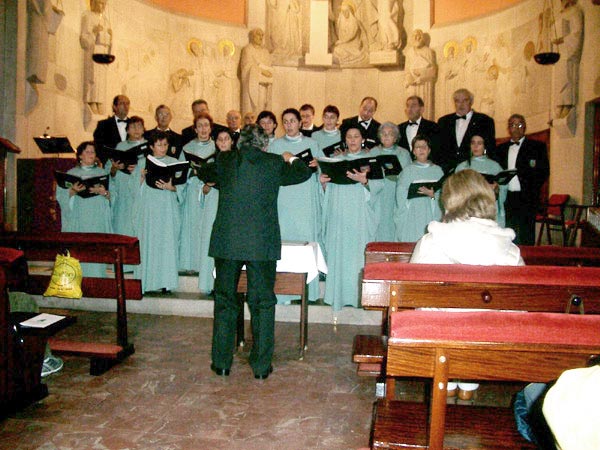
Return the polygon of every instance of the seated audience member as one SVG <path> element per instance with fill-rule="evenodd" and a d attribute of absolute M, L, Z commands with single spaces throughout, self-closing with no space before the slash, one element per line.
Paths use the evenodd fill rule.
<path fill-rule="evenodd" d="M 61 231 L 66 232 L 99 233 L 113 233 L 111 210 L 111 200 L 110 193 L 103 185 L 99 184 L 89 188 L 89 192 L 95 195 L 84 197 L 77 194 L 87 189 L 82 183 L 77 182 L 67 189 L 56 186 L 56 198 L 61 210 Z M 96 154 L 94 143 L 89 140 L 80 144 L 76 150 L 78 165 L 67 173 L 83 178 L 87 178 L 108 175 L 106 170 L 96 165 Z M 82 271 L 85 277 L 107 277 L 106 264 L 81 263 Z"/>
<path fill-rule="evenodd" d="M 379 220 L 379 225 L 375 237 L 375 241 L 393 241 L 396 235 L 394 221 L 394 213 L 398 175 L 385 175 L 384 182 L 384 187 L 376 205 L 376 213 Z M 398 138 L 398 127 L 391 122 L 385 122 L 380 126 L 379 135 L 380 145 L 372 149 L 370 154 L 374 156 L 385 155 L 392 155 L 396 157 L 403 169 L 411 165 L 412 161 L 409 151 L 396 145 Z"/>
<path fill-rule="evenodd" d="M 378 137 L 378 131 L 381 124 L 373 118 L 373 117 L 377 109 L 378 103 L 374 97 L 366 97 L 361 100 L 358 115 L 353 117 L 344 119 L 340 127 L 340 131 L 342 135 L 342 141 L 345 141 L 345 133 L 349 128 L 353 128 L 357 126 L 361 126 L 363 130 L 364 141 L 363 146 L 368 149 L 370 149 L 379 144 Z"/>
<path fill-rule="evenodd" d="M 431 158 L 434 163 L 440 165 L 446 173 L 459 163 L 469 158 L 470 152 L 470 138 L 476 134 L 483 137 L 488 146 L 488 151 L 493 155 L 495 144 L 495 124 L 492 118 L 482 113 L 475 112 L 472 108 L 474 95 L 466 89 L 458 89 L 453 95 L 456 112 L 440 117 L 438 121 L 440 132 L 440 147 L 438 152 L 432 153 Z"/>
<path fill-rule="evenodd" d="M 475 134 L 471 139 L 471 158 L 459 164 L 456 168 L 456 172 L 467 169 L 472 169 L 484 175 L 495 175 L 502 171 L 502 167 L 495 161 L 488 157 L 485 143 L 483 137 Z M 506 199 L 507 189 L 507 184 L 499 185 L 495 181 L 492 186 L 497 196 L 497 216 L 496 220 L 501 227 L 506 226 L 505 217 L 504 203 Z"/>
<path fill-rule="evenodd" d="M 289 186 L 280 186 L 277 204 L 280 229 L 282 240 L 314 242 L 320 242 L 320 231 L 321 223 L 319 186 L 316 171 L 310 178 L 303 182 Z M 319 146 L 316 141 L 301 134 L 299 130 L 300 126 L 300 114 L 298 110 L 290 108 L 283 111 L 282 116 L 282 122 L 286 134 L 282 137 L 274 140 L 269 146 L 267 152 L 280 155 L 289 152 L 295 155 L 310 148 L 313 158 L 309 166 L 317 168 L 316 158 L 323 156 Z M 308 286 L 308 299 L 312 301 L 319 298 L 319 292 L 318 279 L 314 279 Z M 279 295 L 277 300 L 287 302 L 298 296 L 286 296 Z"/>
<path fill-rule="evenodd" d="M 201 257 L 200 252 L 200 244 L 198 238 L 199 227 L 203 211 L 201 193 L 204 183 L 196 176 L 189 176 L 185 184 L 181 188 L 183 200 L 181 211 L 181 231 L 179 245 L 179 270 L 190 273 L 199 271 Z M 215 153 L 215 144 L 211 137 L 212 117 L 206 113 L 200 113 L 195 122 L 197 138 L 189 142 L 184 146 L 183 151 L 202 158 L 208 158 Z M 185 153 L 182 153 L 180 160 L 185 161 Z"/>
<path fill-rule="evenodd" d="M 429 137 L 417 135 L 413 140 L 412 146 L 415 159 L 411 164 L 403 169 L 398 178 L 396 189 L 396 204 L 394 214 L 396 241 L 403 242 L 415 242 L 425 234 L 427 225 L 434 220 L 439 220 L 442 216 L 439 204 L 439 191 L 426 186 L 419 187 L 415 197 L 410 195 L 411 183 L 421 181 L 429 181 L 434 185 L 443 175 L 443 170 L 428 159 L 431 151 Z"/>
<path fill-rule="evenodd" d="M 341 133 L 337 127 L 339 118 L 339 109 L 333 105 L 328 105 L 324 108 L 322 116 L 323 127 L 317 131 L 314 132 L 311 137 L 316 140 L 320 147 L 322 149 L 341 142 Z"/>
<path fill-rule="evenodd" d="M 310 104 L 303 104 L 300 108 L 301 121 L 301 125 L 300 132 L 307 137 L 312 137 L 313 132 L 320 130 L 322 127 L 317 126 L 313 123 L 315 114 L 315 108 Z"/>
<path fill-rule="evenodd" d="M 512 178 L 507 186 L 508 191 L 505 203 L 506 219 L 506 224 L 515 230 L 517 244 L 526 245 L 535 245 L 535 219 L 540 199 L 540 191 L 549 174 L 549 163 L 547 154 L 546 145 L 542 142 L 531 139 L 525 138 L 526 126 L 525 118 L 519 114 L 512 114 L 508 121 L 508 130 L 511 140 L 499 146 L 495 153 L 491 153 L 492 157 L 506 169 L 517 169 L 517 176 Z"/>
<path fill-rule="evenodd" d="M 574 369 L 563 372 L 554 385 L 547 391 L 543 404 L 543 415 L 553 435 L 558 448 L 562 450 L 596 450 L 600 448 L 600 364 L 591 367 Z"/>
<path fill-rule="evenodd" d="M 442 222 L 432 221 L 428 227 L 428 232 L 417 242 L 410 263 L 435 264 L 505 265 L 511 266 L 524 265 L 519 248 L 512 242 L 515 236 L 513 230 L 500 227 L 496 221 L 496 197 L 492 188 L 483 176 L 473 170 L 467 169 L 451 175 L 445 182 L 442 190 L 441 199 L 445 212 Z M 475 383 L 467 383 L 458 381 L 459 397 L 464 400 L 470 400 L 479 385 Z M 452 382 L 448 384 L 448 395 L 456 394 L 457 382 Z"/>
<path fill-rule="evenodd" d="M 269 145 L 271 145 L 276 138 L 275 134 L 278 124 L 277 119 L 273 112 L 264 110 L 260 112 L 257 118 L 256 122 L 263 130 L 269 139 Z"/>
<path fill-rule="evenodd" d="M 405 110 L 408 120 L 398 125 L 399 131 L 399 136 L 398 145 L 412 152 L 411 143 L 413 138 L 418 134 L 428 136 L 431 142 L 432 153 L 437 154 L 439 150 L 439 126 L 434 122 L 423 118 L 424 106 L 424 102 L 422 98 L 418 96 L 407 97 Z"/>
<path fill-rule="evenodd" d="M 172 112 L 168 106 L 161 104 L 155 109 L 155 118 L 157 125 L 155 128 L 144 132 L 144 139 L 148 140 L 151 133 L 158 131 L 162 131 L 167 134 L 169 142 L 169 148 L 168 155 L 179 159 L 182 147 L 182 136 L 169 128 L 170 123 L 172 119 Z"/>
<path fill-rule="evenodd" d="M 325 288 L 324 303 L 332 305 L 333 311 L 339 311 L 345 306 L 359 307 L 359 282 L 364 262 L 364 250 L 367 243 L 374 240 L 379 218 L 375 213 L 374 207 L 383 188 L 383 180 L 367 180 L 367 171 L 354 170 L 346 172 L 346 177 L 354 182 L 350 184 L 334 184 L 328 175 L 321 173 L 320 178 L 323 197 L 323 226 L 322 233 L 328 268 L 327 280 Z M 369 157 L 367 153 L 362 147 L 362 127 L 358 125 L 347 130 L 346 137 L 347 153 L 335 157 L 340 160 L 352 160 Z"/>

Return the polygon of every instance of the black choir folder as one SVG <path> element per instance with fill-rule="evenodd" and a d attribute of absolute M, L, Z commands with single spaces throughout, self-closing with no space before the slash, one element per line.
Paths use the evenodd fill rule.
<path fill-rule="evenodd" d="M 331 179 L 334 184 L 352 184 L 356 182 L 346 177 L 346 172 L 355 169 L 361 171 L 367 171 L 367 179 L 383 179 L 384 176 L 397 175 L 401 172 L 402 168 L 398 158 L 394 155 L 379 155 L 376 156 L 361 158 L 353 160 L 342 160 L 334 158 L 320 158 L 318 159 L 321 172 L 327 174 Z"/>
<path fill-rule="evenodd" d="M 89 191 L 90 188 L 97 185 L 102 185 L 107 191 L 109 187 L 109 175 L 107 174 L 98 176 L 82 177 L 55 170 L 54 174 L 58 185 L 65 189 L 69 189 L 74 184 L 78 182 L 84 185 L 86 189 L 76 194 L 84 198 L 88 198 L 97 195 Z"/>
<path fill-rule="evenodd" d="M 500 185 L 504 185 L 508 184 L 513 177 L 517 174 L 517 169 L 506 170 L 502 171 L 495 175 L 487 174 L 482 174 L 490 184 L 497 183 Z"/>
<path fill-rule="evenodd" d="M 323 153 L 326 157 L 332 157 L 336 150 L 344 151 L 344 145 L 342 141 L 339 141 L 322 149 Z"/>
<path fill-rule="evenodd" d="M 122 171 L 128 174 L 131 172 L 127 171 L 127 166 L 136 165 L 140 156 L 143 155 L 147 155 L 150 151 L 149 144 L 145 142 L 136 146 L 126 150 L 119 150 L 105 146 L 102 151 L 102 155 L 106 159 L 110 159 L 116 162 L 124 163 L 125 167 Z"/>
<path fill-rule="evenodd" d="M 185 157 L 186 161 L 188 161 L 193 169 L 196 165 L 200 167 L 211 162 L 215 162 L 216 152 L 214 152 L 210 155 L 204 158 L 184 150 L 183 152 Z"/>
<path fill-rule="evenodd" d="M 146 183 L 149 187 L 157 189 L 156 182 L 159 181 L 168 182 L 171 178 L 173 186 L 183 184 L 187 181 L 189 162 L 185 161 L 179 161 L 169 164 L 163 162 L 151 155 L 146 156 L 146 175 L 145 177 Z"/>
<path fill-rule="evenodd" d="M 447 173 L 442 176 L 439 180 L 417 180 L 410 184 L 407 199 L 410 199 L 420 197 L 429 197 L 425 194 L 418 193 L 419 187 L 426 187 L 435 191 L 437 191 L 441 189 L 445 181 L 448 177 L 454 173 L 454 168 Z"/>
<path fill-rule="evenodd" d="M 63 136 L 57 136 L 55 137 L 47 135 L 42 136 L 33 138 L 38 146 L 42 153 L 46 154 L 69 153 L 75 153 L 67 137 Z"/>
<path fill-rule="evenodd" d="M 297 157 L 302 161 L 314 172 L 316 172 L 317 168 L 318 167 L 310 167 L 309 165 L 310 163 L 314 158 L 310 149 L 306 149 L 293 156 Z"/>

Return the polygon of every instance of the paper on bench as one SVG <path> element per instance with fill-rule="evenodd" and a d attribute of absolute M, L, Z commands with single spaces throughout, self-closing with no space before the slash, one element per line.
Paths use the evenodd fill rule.
<path fill-rule="evenodd" d="M 65 318 L 65 316 L 50 314 L 46 313 L 42 313 L 20 323 L 21 326 L 35 328 L 45 328 Z"/>

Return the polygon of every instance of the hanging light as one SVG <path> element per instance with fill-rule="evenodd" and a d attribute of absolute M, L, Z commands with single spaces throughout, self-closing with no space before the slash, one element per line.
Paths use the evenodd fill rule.
<path fill-rule="evenodd" d="M 544 4 L 540 18 L 539 24 L 540 28 L 540 38 L 538 42 L 538 53 L 534 54 L 534 60 L 541 65 L 552 65 L 559 61 L 560 57 L 560 53 L 558 53 L 558 44 L 555 44 L 558 38 L 556 30 L 556 26 L 553 8 L 553 0 L 544 0 Z M 553 38 L 551 34 L 553 30 L 554 36 Z"/>
<path fill-rule="evenodd" d="M 104 6 L 99 13 L 100 17 L 100 23 L 105 24 L 106 28 L 101 31 L 97 37 L 97 41 L 92 56 L 93 61 L 99 64 L 111 64 L 115 59 L 115 55 L 111 54 L 112 44 L 112 32 L 108 31 L 111 30 L 110 20 L 108 15 L 105 11 L 107 6 L 104 2 Z"/>

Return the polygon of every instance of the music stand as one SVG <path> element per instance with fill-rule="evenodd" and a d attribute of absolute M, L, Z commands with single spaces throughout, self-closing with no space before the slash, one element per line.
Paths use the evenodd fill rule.
<path fill-rule="evenodd" d="M 33 138 L 36 143 L 43 154 L 75 153 L 75 152 L 66 136 L 56 136 L 56 137 L 44 135 L 45 136 L 35 137 Z"/>

